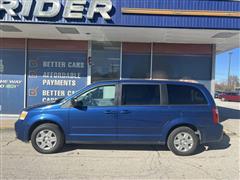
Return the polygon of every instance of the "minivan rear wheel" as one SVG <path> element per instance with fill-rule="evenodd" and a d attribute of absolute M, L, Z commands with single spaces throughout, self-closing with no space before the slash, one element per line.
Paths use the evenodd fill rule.
<path fill-rule="evenodd" d="M 186 156 L 191 155 L 195 153 L 198 147 L 199 143 L 199 139 L 198 137 L 192 129 L 188 127 L 178 127 L 171 132 L 168 138 L 167 143 L 168 147 L 174 154 L 182 156 Z"/>
<path fill-rule="evenodd" d="M 40 125 L 33 130 L 31 137 L 31 142 L 34 149 L 41 153 L 47 154 L 59 152 L 58 151 L 63 147 L 64 143 L 64 137 L 61 131 L 57 125 L 49 123 L 44 124 Z"/>

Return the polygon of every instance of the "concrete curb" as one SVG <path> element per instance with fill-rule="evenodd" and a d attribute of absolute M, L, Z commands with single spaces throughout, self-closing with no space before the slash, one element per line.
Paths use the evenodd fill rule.
<path fill-rule="evenodd" d="M 0 129 L 14 129 L 14 125 L 16 121 L 17 120 L 0 120 Z"/>

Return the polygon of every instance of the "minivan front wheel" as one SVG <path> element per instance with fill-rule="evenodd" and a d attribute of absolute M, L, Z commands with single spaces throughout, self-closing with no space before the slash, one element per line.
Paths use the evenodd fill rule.
<path fill-rule="evenodd" d="M 187 127 L 179 127 L 175 129 L 170 133 L 170 134 L 167 141 L 168 148 L 175 154 L 178 155 L 185 156 L 194 154 L 199 144 L 199 140 L 197 136 L 193 130 L 191 128 Z"/>
<path fill-rule="evenodd" d="M 34 129 L 31 136 L 31 142 L 34 149 L 41 153 L 48 154 L 58 152 L 63 146 L 64 142 L 64 138 L 62 133 L 58 126 L 54 124 L 48 123 L 44 124 L 43 124 Z"/>

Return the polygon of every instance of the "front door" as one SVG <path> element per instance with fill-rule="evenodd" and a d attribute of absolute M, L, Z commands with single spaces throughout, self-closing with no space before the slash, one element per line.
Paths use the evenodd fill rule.
<path fill-rule="evenodd" d="M 71 141 L 88 141 L 92 142 L 103 141 L 115 141 L 116 139 L 117 112 L 116 95 L 116 85 L 114 84 L 112 85 L 105 85 L 99 86 L 87 91 L 75 98 L 76 103 L 81 101 L 82 107 L 71 107 L 69 111 L 69 125 L 70 129 L 69 134 Z"/>

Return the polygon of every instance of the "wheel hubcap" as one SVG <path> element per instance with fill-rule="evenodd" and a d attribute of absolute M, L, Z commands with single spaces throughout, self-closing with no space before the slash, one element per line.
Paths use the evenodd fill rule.
<path fill-rule="evenodd" d="M 193 146 L 193 139 L 191 135 L 189 133 L 185 132 L 180 132 L 182 133 L 179 133 L 175 136 L 174 141 L 174 146 L 178 151 L 182 152 L 186 152 L 190 150 Z"/>
<path fill-rule="evenodd" d="M 36 143 L 38 146 L 39 147 L 44 150 L 49 150 L 53 148 L 56 144 L 57 143 L 57 139 L 56 135 L 53 131 L 46 129 L 47 130 L 43 130 L 39 132 L 36 136 Z"/>

